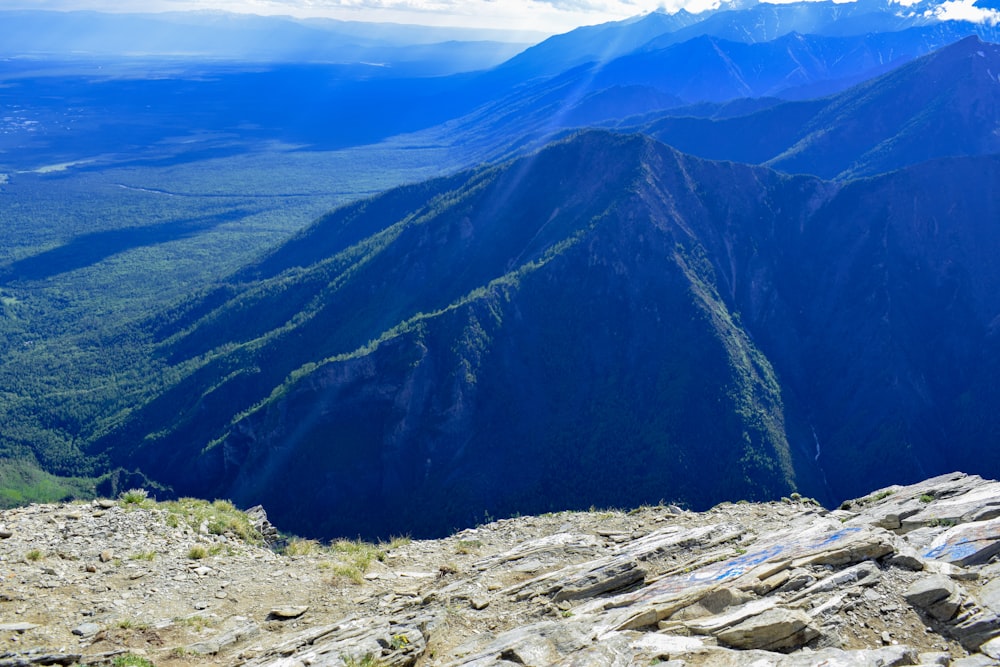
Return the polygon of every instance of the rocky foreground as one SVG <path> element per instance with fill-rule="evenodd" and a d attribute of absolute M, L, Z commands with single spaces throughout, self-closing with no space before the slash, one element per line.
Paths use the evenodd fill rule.
<path fill-rule="evenodd" d="M 770 504 L 725 503 L 700 514 L 662 506 L 623 511 L 571 512 L 503 520 L 436 541 L 397 540 L 384 546 L 342 541 L 328 547 L 296 540 L 280 554 L 261 542 L 244 516 L 219 503 L 156 504 L 134 495 L 115 501 L 25 507 L 0 513 L 0 665 L 64 664 L 255 665 L 477 666 L 774 665 L 1000 665 L 1000 496 L 1000 483 L 958 473 L 907 486 L 894 486 L 828 511 L 800 497 Z M 258 512 L 257 529 L 268 527 Z"/>

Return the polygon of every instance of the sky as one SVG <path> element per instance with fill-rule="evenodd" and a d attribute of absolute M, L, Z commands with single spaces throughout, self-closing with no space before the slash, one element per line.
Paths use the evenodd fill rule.
<path fill-rule="evenodd" d="M 267 15 L 283 15 L 301 18 L 318 17 L 364 21 L 408 23 L 427 25 L 528 30 L 552 34 L 565 32 L 576 27 L 618 20 L 650 12 L 662 7 L 674 10 L 670 3 L 702 4 L 706 7 L 719 0 L 150 0 L 0 0 L 0 9 L 44 9 L 71 10 L 86 9 L 117 12 L 151 12 L 207 9 Z"/>
<path fill-rule="evenodd" d="M 693 13 L 716 7 L 724 0 L 0 0 L 0 9 L 20 9 L 91 10 L 134 13 L 169 11 L 213 10 L 264 15 L 281 15 L 302 18 L 320 17 L 371 22 L 389 22 L 425 25 L 499 29 L 549 34 L 563 33 L 577 27 L 624 19 L 660 9 L 672 12 L 683 7 Z M 934 10 L 940 19 L 965 20 L 1000 24 L 1000 12 L 975 6 L 976 0 L 943 0 Z M 910 5 L 919 0 L 894 0 L 901 5 Z M 794 0 L 761 0 L 767 2 L 788 2 Z"/>

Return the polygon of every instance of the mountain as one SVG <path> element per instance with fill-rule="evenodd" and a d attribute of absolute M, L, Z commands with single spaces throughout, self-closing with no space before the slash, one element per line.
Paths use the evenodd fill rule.
<path fill-rule="evenodd" d="M 564 34 L 552 36 L 509 60 L 498 68 L 502 72 L 527 78 L 551 76 L 584 64 L 594 62 L 601 63 L 637 50 L 655 38 L 666 33 L 671 33 L 681 28 L 699 24 L 704 17 L 681 10 L 673 14 L 655 12 L 621 21 L 581 27 Z"/>
<path fill-rule="evenodd" d="M 599 88 L 608 85 L 649 85 L 677 96 L 688 102 L 718 102 L 741 98 L 773 96 L 801 98 L 807 91 L 833 93 L 891 70 L 917 57 L 953 43 L 975 32 L 974 24 L 939 24 L 894 32 L 879 32 L 855 36 L 831 37 L 813 34 L 788 33 L 769 41 L 747 43 L 729 40 L 704 34 L 662 49 L 647 48 L 609 62 L 595 72 L 592 87 Z"/>
<path fill-rule="evenodd" d="M 783 432 L 780 391 L 771 368 L 734 320 L 715 288 L 712 267 L 692 234 L 710 232 L 718 215 L 751 224 L 770 206 L 762 186 L 780 199 L 804 185 L 763 170 L 693 161 L 645 138 L 588 133 L 512 163 L 398 190 L 333 213 L 165 327 L 163 352 L 177 366 L 197 365 L 185 380 L 132 416 L 94 449 L 110 452 L 110 464 L 143 469 L 182 493 L 219 494 L 244 502 L 266 495 L 273 514 L 321 534 L 437 533 L 490 515 L 682 497 L 701 507 L 725 497 L 766 497 L 792 489 L 792 457 Z M 694 182 L 737 184 L 723 202 L 701 190 Z M 312 491 L 275 499 L 272 490 L 289 483 Z M 709 470 L 727 472 L 711 485 L 702 483 Z M 629 471 L 625 486 L 606 476 Z"/>
<path fill-rule="evenodd" d="M 326 20 L 297 20 L 287 17 L 271 17 L 208 11 L 123 14 L 82 11 L 0 10 L 0 56 L 60 59 L 102 58 L 149 58 L 224 59 L 229 61 L 344 64 L 373 63 L 411 75 L 436 75 L 490 68 L 514 56 L 543 35 L 539 33 L 518 34 L 499 30 L 469 30 Z"/>
<path fill-rule="evenodd" d="M 951 39 L 923 49 L 922 53 L 969 34 L 978 34 L 985 39 L 997 40 L 997 18 L 986 14 L 979 21 L 959 20 L 945 12 L 945 4 L 934 0 L 923 0 L 903 6 L 889 0 L 858 0 L 840 3 L 829 0 L 778 3 L 751 1 L 721 3 L 719 7 L 694 14 L 682 9 L 673 14 L 657 11 L 627 20 L 584 27 L 546 39 L 512 58 L 497 69 L 525 80 L 555 75 L 588 63 L 602 65 L 627 55 L 658 51 L 670 46 L 704 37 L 749 44 L 770 42 L 796 33 L 830 37 L 861 37 L 896 33 L 919 27 L 941 30 L 956 35 Z"/>
<path fill-rule="evenodd" d="M 931 9 L 940 3 L 924 2 L 904 9 L 900 5 L 889 0 L 860 0 L 842 3 L 823 0 L 816 2 L 805 1 L 784 3 L 757 2 L 743 7 L 730 8 L 723 5 L 720 11 L 706 14 L 703 21 L 662 35 L 649 41 L 644 47 L 653 50 L 704 35 L 745 43 L 766 42 L 793 33 L 841 36 L 894 32 L 917 26 L 934 24 L 939 21 Z"/>
<path fill-rule="evenodd" d="M 645 132 L 682 150 L 713 159 L 726 159 L 763 164 L 791 173 L 810 173 L 825 177 L 846 177 L 875 174 L 936 157 L 1000 153 L 1000 141 L 995 132 L 1000 100 L 995 72 L 1000 71 L 1000 45 L 982 42 L 973 36 L 923 57 L 892 72 L 825 99 L 780 104 L 742 117 L 716 119 L 670 116 L 644 126 Z"/>
<path fill-rule="evenodd" d="M 421 141 L 452 146 L 487 161 L 543 144 L 568 129 L 587 126 L 623 127 L 651 133 L 685 151 L 717 159 L 763 162 L 804 136 L 801 125 L 822 103 L 813 103 L 761 112 L 758 126 L 747 132 L 744 119 L 721 125 L 687 116 L 717 116 L 719 109 L 696 104 L 743 101 L 729 106 L 723 114 L 731 118 L 774 106 L 774 97 L 796 100 L 812 92 L 840 92 L 864 80 L 892 70 L 934 49 L 951 45 L 977 27 L 968 23 L 938 23 L 902 31 L 843 37 L 828 37 L 793 33 L 770 42 L 745 43 L 704 36 L 657 50 L 642 49 L 601 64 L 583 65 L 551 77 L 519 85 L 465 115 L 423 132 Z M 476 85 L 484 86 L 499 75 L 503 68 L 479 76 Z M 833 126 L 842 119 L 828 118 L 822 121 Z M 651 125 L 654 118 L 669 118 Z"/>
<path fill-rule="evenodd" d="M 182 494 L 219 495 L 247 505 L 263 501 L 294 530 L 323 535 L 439 534 L 483 516 L 594 505 L 616 506 L 678 498 L 702 508 L 724 499 L 775 497 L 795 489 L 825 499 L 841 498 L 889 478 L 914 479 L 961 464 L 994 471 L 1000 462 L 983 435 L 997 425 L 983 402 L 995 398 L 990 372 L 998 359 L 990 325 L 999 310 L 1000 278 L 988 250 L 1000 243 L 992 185 L 1000 175 L 1000 157 L 934 161 L 876 178 L 839 183 L 686 156 L 648 138 L 595 132 L 579 134 L 512 162 L 392 191 L 332 213 L 213 292 L 157 323 L 161 355 L 183 376 L 170 390 L 127 415 L 90 449 L 110 466 L 141 470 Z"/>

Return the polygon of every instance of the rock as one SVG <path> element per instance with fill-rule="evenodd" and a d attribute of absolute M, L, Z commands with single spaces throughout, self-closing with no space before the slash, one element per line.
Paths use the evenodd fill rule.
<path fill-rule="evenodd" d="M 980 652 L 996 660 L 1000 660 L 1000 638 L 994 638 L 982 644 L 979 648 Z"/>
<path fill-rule="evenodd" d="M 949 633 L 961 642 L 967 650 L 977 650 L 981 644 L 1000 634 L 1000 617 L 988 610 L 981 607 L 975 599 L 971 597 L 965 589 L 944 575 L 931 575 L 913 583 L 904 594 L 907 601 L 914 606 L 923 610 L 935 619 L 945 623 Z"/>
<path fill-rule="evenodd" d="M 267 617 L 282 620 L 292 619 L 300 617 L 308 611 L 309 607 L 307 606 L 283 606 L 272 608 Z"/>
<path fill-rule="evenodd" d="M 744 604 L 731 609 L 725 613 L 691 621 L 685 622 L 684 626 L 693 633 L 700 634 L 717 634 L 723 630 L 738 624 L 747 619 L 758 615 L 775 608 L 778 600 L 770 599 L 761 599 Z"/>
<path fill-rule="evenodd" d="M 21 622 L 17 623 L 6 623 L 0 624 L 0 631 L 15 632 L 19 633 L 34 629 L 41 626 L 37 624 L 25 622 Z"/>
<path fill-rule="evenodd" d="M 997 662 L 991 658 L 982 654 L 973 654 L 966 657 L 955 660 L 950 663 L 949 667 L 996 667 Z"/>
<path fill-rule="evenodd" d="M 96 506 L 106 510 L 111 509 L 117 506 L 117 502 L 113 500 L 105 498 L 100 498 L 95 501 Z"/>
<path fill-rule="evenodd" d="M 924 558 L 941 560 L 961 566 L 984 564 L 1000 552 L 1000 518 L 987 521 L 980 521 L 956 526 L 946 531 L 937 537 L 923 554 Z"/>
<path fill-rule="evenodd" d="M 747 619 L 732 627 L 722 630 L 715 635 L 720 642 L 733 648 L 775 650 L 796 648 L 804 645 L 820 635 L 819 631 L 811 625 L 811 618 L 800 610 L 772 609 Z"/>
<path fill-rule="evenodd" d="M 908 588 L 904 594 L 905 599 L 912 605 L 925 610 L 938 620 L 945 621 L 953 617 L 960 604 L 963 597 L 959 594 L 959 587 L 948 577 L 941 575 L 933 575 L 918 580 Z"/>
<path fill-rule="evenodd" d="M 877 564 L 871 561 L 865 561 L 835 573 L 817 582 L 789 599 L 791 603 L 821 593 L 826 592 L 849 585 L 870 586 L 877 584 L 880 578 L 880 572 Z"/>
<path fill-rule="evenodd" d="M 576 576 L 565 579 L 559 583 L 559 587 L 554 593 L 552 599 L 556 602 L 589 598 L 630 587 L 643 581 L 645 577 L 646 571 L 638 565 L 637 561 L 629 560 L 614 559 L 609 562 L 592 567 Z"/>
<path fill-rule="evenodd" d="M 923 665 L 940 665 L 947 667 L 951 662 L 951 655 L 946 652 L 936 651 L 934 652 L 923 652 L 918 655 L 917 659 L 917 663 Z"/>
<path fill-rule="evenodd" d="M 95 623 L 84 623 L 72 629 L 72 634 L 85 638 L 92 637 L 102 630 L 101 626 Z"/>
<path fill-rule="evenodd" d="M 277 528 L 271 524 L 264 509 L 261 505 L 257 505 L 246 510 L 246 514 L 251 521 L 254 528 L 261 536 L 265 543 L 270 544 L 275 544 L 280 538 Z"/>
<path fill-rule="evenodd" d="M 214 655 L 235 644 L 259 633 L 260 628 L 255 623 L 235 618 L 236 623 L 217 636 L 207 640 L 190 645 L 186 650 L 192 653 L 200 655 Z"/>
<path fill-rule="evenodd" d="M 10 623 L 4 638 L 28 655 L 56 655 L 82 638 L 70 631 L 84 619 L 106 630 L 90 648 L 133 650 L 144 645 L 154 663 L 171 662 L 173 649 L 198 651 L 220 664 L 282 665 L 339 665 L 346 659 L 370 659 L 389 667 L 435 666 L 512 667 L 524 663 L 576 667 L 627 667 L 631 665 L 811 667 L 820 662 L 844 665 L 888 665 L 941 662 L 928 653 L 964 655 L 967 650 L 990 662 L 1000 624 L 1000 564 L 925 558 L 933 543 L 956 545 L 956 528 L 979 529 L 997 503 L 991 495 L 999 486 L 959 474 L 878 493 L 844 511 L 827 514 L 801 503 L 723 504 L 706 512 L 673 514 L 661 507 L 594 513 L 567 512 L 497 521 L 442 540 L 416 540 L 398 547 L 381 546 L 381 556 L 355 578 L 332 576 L 332 570 L 351 563 L 351 552 L 317 546 L 314 552 L 287 556 L 211 529 L 200 535 L 204 511 L 188 516 L 153 505 L 123 508 L 114 503 L 68 521 L 69 506 L 35 506 L 0 511 L 0 525 L 11 527 L 12 537 L 0 541 L 0 603 L 10 619 L 47 620 L 41 629 Z M 952 507 L 960 525 L 914 524 L 913 516 L 929 517 L 937 506 Z M 298 600 L 310 604 L 303 621 L 282 623 L 281 618 L 300 618 Z M 80 663 L 105 665 L 111 661 L 88 653 Z M 24 558 L 33 548 L 49 555 L 41 562 Z M 187 556 L 196 545 L 211 554 L 199 560 Z M 269 609 L 267 631 L 250 635 Z M 435 656 L 427 654 L 428 637 L 436 638 Z M 876 526 L 897 524 L 895 533 Z M 840 642 L 857 650 L 831 648 Z"/>
<path fill-rule="evenodd" d="M 995 579 L 984 586 L 977 595 L 978 599 L 987 607 L 995 613 L 1000 613 L 1000 579 Z"/>
<path fill-rule="evenodd" d="M 109 550 L 104 550 L 99 555 L 99 560 L 103 563 L 109 562 L 114 559 L 113 553 Z"/>

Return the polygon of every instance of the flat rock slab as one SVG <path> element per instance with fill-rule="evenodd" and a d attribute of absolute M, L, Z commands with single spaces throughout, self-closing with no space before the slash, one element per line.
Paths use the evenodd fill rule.
<path fill-rule="evenodd" d="M 655 624 L 682 608 L 694 603 L 724 583 L 746 577 L 757 581 L 758 577 L 771 575 L 781 570 L 809 565 L 845 565 L 886 555 L 893 552 L 890 533 L 865 527 L 845 527 L 831 522 L 821 521 L 805 530 L 797 529 L 784 532 L 765 542 L 749 547 L 746 553 L 731 559 L 711 563 L 687 573 L 666 577 L 636 591 L 581 605 L 580 612 L 596 612 L 602 609 L 621 608 L 620 617 L 609 624 L 614 629 L 635 629 Z"/>
<path fill-rule="evenodd" d="M 24 632 L 41 626 L 37 624 L 26 622 L 18 622 L 16 623 L 8 623 L 0 624 L 0 631 L 17 632 Z"/>
<path fill-rule="evenodd" d="M 811 618 L 802 610 L 772 609 L 750 618 L 732 627 L 719 632 L 716 636 L 720 642 L 733 648 L 775 650 L 796 648 L 802 646 L 821 634 L 811 624 Z"/>
<path fill-rule="evenodd" d="M 940 560 L 962 566 L 979 565 L 988 562 L 992 557 L 1000 552 L 1000 518 L 987 521 L 975 522 L 956 526 L 939 535 L 922 554 L 924 558 Z"/>
<path fill-rule="evenodd" d="M 95 623 L 84 623 L 72 629 L 73 634 L 84 638 L 93 636 L 100 632 L 102 628 L 101 626 Z"/>
<path fill-rule="evenodd" d="M 271 609 L 268 616 L 271 618 L 282 620 L 294 619 L 302 616 L 308 611 L 309 607 L 307 606 L 282 606 Z"/>

